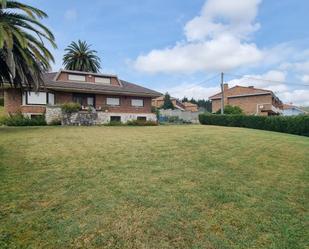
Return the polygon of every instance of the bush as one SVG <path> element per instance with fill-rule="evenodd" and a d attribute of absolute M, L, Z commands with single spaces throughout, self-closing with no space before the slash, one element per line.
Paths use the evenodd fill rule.
<path fill-rule="evenodd" d="M 2 119 L 2 123 L 3 125 L 12 126 L 45 126 L 46 124 L 45 117 L 44 115 L 32 118 L 26 117 L 25 117 L 21 114 L 14 114 L 16 115 L 11 115 Z"/>
<path fill-rule="evenodd" d="M 157 122 L 153 121 L 136 120 L 135 120 L 131 120 L 133 121 L 127 121 L 126 125 L 127 124 L 129 126 L 156 126 L 158 125 Z"/>
<path fill-rule="evenodd" d="M 0 106 L 4 106 L 4 98 L 0 97 Z"/>
<path fill-rule="evenodd" d="M 105 125 L 107 126 L 123 126 L 124 124 L 119 121 L 110 121 L 110 122 Z"/>
<path fill-rule="evenodd" d="M 238 106 L 236 106 L 226 105 L 224 108 L 224 114 L 232 114 L 236 115 L 239 114 L 243 114 L 243 110 Z M 220 109 L 215 113 L 217 114 L 221 114 L 221 109 Z"/>
<path fill-rule="evenodd" d="M 56 126 L 61 125 L 61 120 L 58 118 L 56 118 L 52 120 L 49 124 L 51 126 Z"/>
<path fill-rule="evenodd" d="M 66 103 L 61 105 L 61 109 L 63 113 L 68 113 L 68 114 L 79 111 L 81 109 L 81 105 L 78 103 L 70 102 L 72 103 Z"/>
<path fill-rule="evenodd" d="M 234 115 L 218 115 L 200 114 L 199 119 L 200 123 L 206 125 L 232 126 L 233 127 L 241 127 L 257 129 L 273 131 L 294 134 L 298 135 L 309 136 L 309 116 L 305 115 L 293 116 L 256 116 Z"/>

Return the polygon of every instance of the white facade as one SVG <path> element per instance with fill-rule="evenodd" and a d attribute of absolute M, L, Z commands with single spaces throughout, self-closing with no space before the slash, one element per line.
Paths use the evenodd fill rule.
<path fill-rule="evenodd" d="M 283 116 L 290 116 L 303 115 L 307 113 L 305 111 L 300 109 L 301 108 L 294 107 L 290 107 L 292 108 L 284 109 L 282 112 Z"/>

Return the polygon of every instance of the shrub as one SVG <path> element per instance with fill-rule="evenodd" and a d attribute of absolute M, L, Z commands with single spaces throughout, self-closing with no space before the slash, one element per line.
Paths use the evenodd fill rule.
<path fill-rule="evenodd" d="M 226 105 L 224 108 L 224 114 L 235 114 L 235 115 L 239 114 L 243 114 L 243 110 L 238 106 L 236 106 Z M 220 109 L 215 113 L 217 114 L 221 114 L 221 109 Z"/>
<path fill-rule="evenodd" d="M 44 115 L 32 118 L 26 117 L 25 117 L 21 114 L 14 114 L 16 115 L 11 115 L 7 117 L 6 117 L 2 120 L 2 124 L 4 125 L 11 126 L 42 126 L 46 125 L 45 117 Z"/>
<path fill-rule="evenodd" d="M 294 134 L 298 135 L 309 136 L 309 116 L 305 115 L 293 116 L 256 116 L 234 115 L 218 115 L 200 114 L 199 117 L 200 124 L 211 125 L 229 126 L 236 127 L 241 127 L 257 129 L 273 131 Z"/>
<path fill-rule="evenodd" d="M 0 106 L 4 106 L 4 98 L 0 97 Z"/>
<path fill-rule="evenodd" d="M 61 121 L 60 118 L 56 118 L 52 120 L 49 124 L 50 126 L 54 126 L 61 125 Z"/>
<path fill-rule="evenodd" d="M 166 93 L 164 97 L 164 102 L 161 108 L 166 109 L 164 110 L 169 109 L 175 110 L 174 109 L 175 107 L 174 106 L 171 99 L 170 95 L 167 93 Z"/>
<path fill-rule="evenodd" d="M 68 113 L 68 114 L 79 111 L 81 109 L 81 105 L 78 103 L 70 102 L 72 103 L 66 103 L 61 105 L 61 109 L 63 113 Z"/>
<path fill-rule="evenodd" d="M 123 126 L 124 124 L 119 121 L 110 121 L 110 122 L 105 125 L 107 126 Z"/>
<path fill-rule="evenodd" d="M 137 120 L 133 120 L 131 121 L 127 121 L 126 125 L 127 124 L 129 126 L 156 126 L 158 125 L 157 122 L 153 121 Z"/>
<path fill-rule="evenodd" d="M 155 114 L 156 114 L 157 119 L 159 119 L 160 115 L 160 109 L 153 106 L 151 108 L 151 112 Z"/>

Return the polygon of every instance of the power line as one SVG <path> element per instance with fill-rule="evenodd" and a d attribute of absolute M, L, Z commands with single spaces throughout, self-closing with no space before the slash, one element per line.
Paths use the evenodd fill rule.
<path fill-rule="evenodd" d="M 257 78 L 249 76 L 241 75 L 237 75 L 228 73 L 224 73 L 227 75 L 241 78 L 249 79 L 253 80 L 270 82 L 278 84 L 291 85 L 296 85 L 309 87 L 309 85 L 307 84 L 294 83 L 281 81 L 271 80 L 269 79 Z"/>

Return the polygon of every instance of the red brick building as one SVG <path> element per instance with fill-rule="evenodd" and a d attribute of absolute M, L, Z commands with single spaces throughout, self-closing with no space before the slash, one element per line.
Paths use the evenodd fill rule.
<path fill-rule="evenodd" d="M 65 70 L 61 70 L 58 72 L 44 74 L 44 85 L 36 92 L 30 89 L 23 89 L 6 88 L 4 92 L 4 105 L 6 113 L 15 113 L 20 112 L 28 116 L 42 115 L 46 112 L 46 108 L 52 106 L 58 106 L 64 103 L 71 102 L 75 102 L 80 103 L 83 108 L 91 106 L 99 112 L 104 112 L 107 121 L 114 120 L 118 120 L 125 121 L 135 119 L 142 119 L 151 120 L 155 119 L 155 115 L 151 113 L 151 99 L 162 95 L 155 91 L 121 80 L 115 75 L 100 74 Z"/>
<path fill-rule="evenodd" d="M 171 101 L 176 109 L 183 110 L 181 111 L 186 111 L 197 112 L 198 110 L 198 106 L 195 104 L 188 102 L 182 102 L 179 100 L 175 98 L 171 97 Z M 152 100 L 152 106 L 157 108 L 161 108 L 163 106 L 164 102 L 164 96 L 161 96 Z"/>
<path fill-rule="evenodd" d="M 278 97 L 270 90 L 259 89 L 252 86 L 248 87 L 236 86 L 229 88 L 228 84 L 224 84 L 224 105 L 238 106 L 248 115 L 280 115 L 282 112 L 282 103 Z M 221 109 L 221 103 L 222 93 L 220 92 L 208 98 L 212 101 L 212 111 L 216 112 Z"/>

